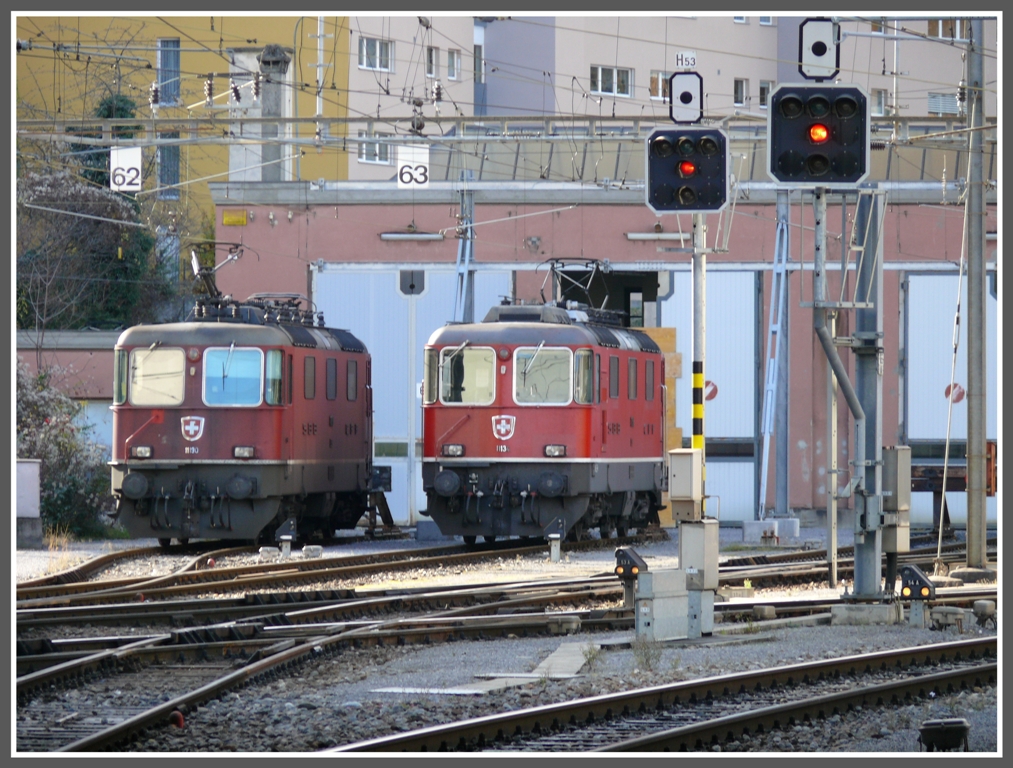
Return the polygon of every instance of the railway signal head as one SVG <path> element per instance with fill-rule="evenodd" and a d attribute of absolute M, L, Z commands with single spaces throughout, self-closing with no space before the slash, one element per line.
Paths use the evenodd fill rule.
<path fill-rule="evenodd" d="M 839 25 L 830 18 L 807 18 L 799 25 L 799 62 L 798 71 L 804 78 L 818 80 L 829 80 L 839 73 Z"/>
<path fill-rule="evenodd" d="M 626 547 L 618 547 L 615 552 L 616 562 L 615 573 L 622 581 L 630 581 L 634 580 L 642 573 L 647 572 L 648 568 L 646 562 L 632 548 Z"/>
<path fill-rule="evenodd" d="M 778 182 L 798 187 L 855 187 L 869 175 L 870 121 L 867 96 L 861 88 L 851 85 L 789 85 L 780 86 L 771 93 L 768 120 L 768 174 Z"/>
<path fill-rule="evenodd" d="M 901 595 L 902 599 L 911 600 L 935 600 L 935 585 L 921 569 L 914 565 L 903 565 L 900 569 L 900 575 L 902 580 Z"/>
<path fill-rule="evenodd" d="M 702 77 L 696 72 L 689 71 L 672 73 L 668 80 L 669 89 L 670 116 L 674 123 L 699 123 L 702 118 L 702 110 L 703 96 Z"/>
<path fill-rule="evenodd" d="M 648 138 L 645 149 L 646 159 L 646 204 L 656 213 L 702 213 L 721 211 L 727 204 L 729 193 L 728 158 L 729 144 L 726 134 L 718 129 L 696 128 L 677 128 L 654 131 Z"/>

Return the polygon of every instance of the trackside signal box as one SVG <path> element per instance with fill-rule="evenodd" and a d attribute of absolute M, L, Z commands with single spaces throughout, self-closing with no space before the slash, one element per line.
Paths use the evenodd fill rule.
<path fill-rule="evenodd" d="M 702 519 L 703 483 L 703 457 L 700 449 L 684 448 L 669 450 L 668 485 L 671 514 L 674 521 L 697 521 Z"/>

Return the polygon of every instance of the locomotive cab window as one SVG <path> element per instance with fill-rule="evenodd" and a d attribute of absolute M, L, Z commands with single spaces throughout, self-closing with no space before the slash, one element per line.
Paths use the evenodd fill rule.
<path fill-rule="evenodd" d="M 525 405 L 536 405 L 545 404 L 564 405 L 571 402 L 573 394 L 573 386 L 571 380 L 573 368 L 571 349 L 549 348 L 539 345 L 538 347 L 518 348 L 514 356 L 514 403 Z"/>
<path fill-rule="evenodd" d="M 206 405 L 213 406 L 256 406 L 260 404 L 263 385 L 264 356 L 262 350 L 255 348 L 241 348 L 234 345 L 228 347 L 210 348 L 205 351 L 204 360 L 203 398 Z"/>
<path fill-rule="evenodd" d="M 594 378 L 592 374 L 592 350 L 583 349 L 576 352 L 574 359 L 574 401 L 581 404 L 591 404 L 594 400 Z"/>
<path fill-rule="evenodd" d="M 126 402 L 127 390 L 127 351 L 120 349 L 115 351 L 114 356 L 114 382 L 113 405 L 121 405 Z"/>
<path fill-rule="evenodd" d="M 493 348 L 469 348 L 466 342 L 460 346 L 444 348 L 440 353 L 440 401 L 446 404 L 468 404 L 487 405 L 493 402 L 495 395 L 495 365 L 496 357 Z"/>
<path fill-rule="evenodd" d="M 438 353 L 436 349 L 428 348 L 424 354 L 423 395 L 423 403 L 427 405 L 435 403 L 437 399 L 438 381 L 438 368 L 437 359 Z"/>
<path fill-rule="evenodd" d="M 282 350 L 268 350 L 266 354 L 265 377 L 265 384 L 264 393 L 266 402 L 271 405 L 282 405 L 282 376 L 283 354 Z"/>
<path fill-rule="evenodd" d="M 184 351 L 179 348 L 161 348 L 156 347 L 131 350 L 129 357 L 129 378 L 128 395 L 130 404 L 136 406 L 171 406 L 183 404 L 185 381 L 185 360 Z"/>

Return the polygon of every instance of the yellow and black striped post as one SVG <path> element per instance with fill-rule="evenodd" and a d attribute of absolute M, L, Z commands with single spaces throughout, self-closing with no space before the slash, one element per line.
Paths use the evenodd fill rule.
<path fill-rule="evenodd" d="M 693 253 L 692 262 L 693 284 L 693 341 L 692 386 L 692 448 L 701 452 L 701 516 L 706 518 L 706 458 L 704 434 L 704 370 L 706 330 L 706 233 L 705 216 L 701 214 L 693 214 Z"/>

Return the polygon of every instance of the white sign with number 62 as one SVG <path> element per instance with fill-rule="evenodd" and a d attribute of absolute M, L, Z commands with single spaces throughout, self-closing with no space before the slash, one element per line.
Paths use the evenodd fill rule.
<path fill-rule="evenodd" d="M 139 192 L 142 188 L 142 177 L 141 173 L 142 161 L 142 151 L 140 147 L 113 147 L 110 151 L 110 188 L 115 191 L 126 192 Z"/>
<path fill-rule="evenodd" d="M 397 149 L 397 189 L 414 189 L 427 188 L 429 183 L 429 157 L 430 151 L 428 145 L 400 145 Z"/>

